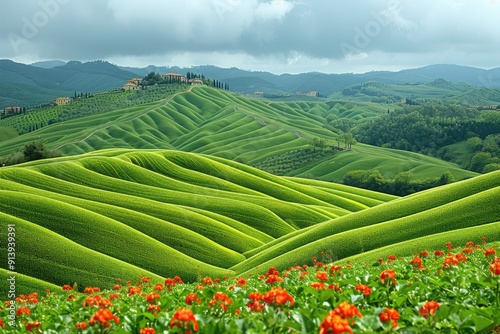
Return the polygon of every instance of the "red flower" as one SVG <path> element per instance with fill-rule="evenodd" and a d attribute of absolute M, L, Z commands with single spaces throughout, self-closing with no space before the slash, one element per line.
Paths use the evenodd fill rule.
<path fill-rule="evenodd" d="M 155 330 L 153 328 L 149 327 L 144 327 L 146 328 L 142 328 L 139 333 L 142 334 L 155 334 Z"/>
<path fill-rule="evenodd" d="M 465 243 L 465 246 L 468 247 L 473 247 L 474 246 L 474 242 L 473 241 L 469 241 Z"/>
<path fill-rule="evenodd" d="M 119 290 L 123 287 L 121 285 L 117 284 L 115 285 L 114 285 L 112 289 L 115 290 Z"/>
<path fill-rule="evenodd" d="M 140 294 L 142 292 L 141 288 L 133 286 L 130 286 L 128 292 L 128 296 L 132 296 L 136 294 Z"/>
<path fill-rule="evenodd" d="M 66 291 L 70 291 L 74 289 L 69 285 L 63 285 L 62 289 Z"/>
<path fill-rule="evenodd" d="M 500 275 L 500 262 L 495 261 L 495 262 L 492 263 L 489 268 L 492 272 L 492 273 L 496 275 Z"/>
<path fill-rule="evenodd" d="M 175 280 L 171 278 L 167 278 L 164 283 L 165 287 L 167 287 L 170 292 L 171 288 L 175 287 L 176 285 L 176 284 Z"/>
<path fill-rule="evenodd" d="M 201 298 L 197 298 L 197 294 L 196 292 L 192 292 L 187 295 L 185 300 L 186 304 L 191 305 L 195 300 L 198 305 L 201 303 Z"/>
<path fill-rule="evenodd" d="M 328 273 L 325 272 L 325 271 L 321 271 L 316 273 L 316 278 L 321 281 L 328 281 L 329 278 Z"/>
<path fill-rule="evenodd" d="M 87 328 L 87 323 L 85 322 L 77 322 L 75 325 L 75 327 L 83 331 L 83 330 Z"/>
<path fill-rule="evenodd" d="M 391 280 L 391 282 L 395 284 L 396 282 L 395 278 L 396 276 L 396 272 L 393 270 L 385 270 L 381 272 L 380 277 L 382 284 L 385 284 L 385 280 L 387 279 Z"/>
<path fill-rule="evenodd" d="M 148 308 L 148 312 L 152 313 L 155 316 L 157 316 L 158 313 L 161 312 L 161 307 L 158 305 L 149 305 Z"/>
<path fill-rule="evenodd" d="M 95 306 L 103 308 L 108 308 L 112 306 L 112 304 L 109 299 L 104 298 L 100 298 L 102 297 L 98 295 L 94 296 L 87 296 L 82 305 L 84 307 L 91 307 Z"/>
<path fill-rule="evenodd" d="M 157 283 L 156 285 L 155 283 L 154 290 L 159 291 L 163 291 L 163 285 L 161 283 Z"/>
<path fill-rule="evenodd" d="M 282 278 L 277 275 L 271 274 L 273 275 L 269 275 L 265 282 L 269 284 L 272 284 L 278 282 L 283 282 L 283 278 Z"/>
<path fill-rule="evenodd" d="M 363 295 L 367 297 L 368 296 L 370 295 L 372 291 L 370 287 L 366 285 L 362 284 L 357 284 L 355 288 L 357 290 L 363 292 Z"/>
<path fill-rule="evenodd" d="M 422 263 L 422 259 L 419 257 L 417 256 L 413 258 L 410 262 L 410 264 L 414 266 L 415 267 L 419 267 L 417 268 L 421 269 L 423 268 Z"/>
<path fill-rule="evenodd" d="M 440 256 L 444 255 L 444 252 L 441 250 L 436 250 L 435 249 L 434 254 L 436 257 L 440 257 Z"/>
<path fill-rule="evenodd" d="M 142 277 L 141 282 L 144 283 L 148 283 L 150 281 L 150 277 L 148 276 L 144 276 L 146 277 Z"/>
<path fill-rule="evenodd" d="M 392 320 L 392 327 L 397 327 L 398 325 L 398 320 L 400 317 L 400 315 L 395 309 L 391 308 L 384 308 L 384 310 L 379 316 L 380 320 L 383 322 L 387 322 L 390 320 Z"/>
<path fill-rule="evenodd" d="M 353 334 L 352 328 L 350 326 L 347 319 L 345 319 L 331 311 L 325 318 L 320 325 L 319 330 L 319 334 L 329 334 L 331 333 L 336 334 L 345 333 L 349 333 Z"/>
<path fill-rule="evenodd" d="M 32 321 L 27 323 L 26 328 L 27 331 L 30 332 L 34 330 L 40 331 L 41 329 L 40 330 L 41 323 L 38 321 Z"/>
<path fill-rule="evenodd" d="M 219 303 L 219 306 L 225 311 L 229 310 L 228 309 L 227 305 L 228 305 L 232 304 L 232 300 L 224 293 L 222 292 L 216 292 L 215 294 L 209 302 L 209 306 L 212 307 L 217 303 Z"/>
<path fill-rule="evenodd" d="M 493 248 L 489 248 L 485 249 L 484 255 L 487 257 L 491 255 L 496 256 L 496 250 Z"/>
<path fill-rule="evenodd" d="M 25 315 L 30 316 L 31 314 L 30 310 L 26 307 L 22 307 L 24 306 L 20 307 L 16 310 L 16 316 L 21 316 L 25 314 Z"/>
<path fill-rule="evenodd" d="M 424 250 L 420 252 L 420 257 L 428 257 L 429 255 L 430 254 L 426 251 Z"/>
<path fill-rule="evenodd" d="M 105 308 L 100 308 L 95 314 L 91 316 L 89 323 L 92 327 L 97 321 L 99 323 L 100 327 L 110 327 L 109 321 L 113 320 L 117 325 L 119 321 L 119 318 L 112 314 L 112 313 L 109 309 Z"/>
<path fill-rule="evenodd" d="M 111 293 L 109 296 L 109 298 L 110 300 L 119 299 L 120 295 L 116 293 Z"/>
<path fill-rule="evenodd" d="M 436 310 L 436 309 L 440 307 L 440 304 L 435 301 L 426 301 L 419 311 L 420 315 L 421 315 L 426 318 L 435 314 Z"/>
<path fill-rule="evenodd" d="M 2 319 L 0 319 L 0 327 L 3 328 L 5 327 L 5 324 L 4 324 Z"/>
<path fill-rule="evenodd" d="M 170 324 L 170 328 L 177 327 L 184 330 L 188 333 L 192 330 L 197 332 L 199 327 L 197 321 L 192 312 L 189 308 L 178 308 L 171 320 Z"/>
<path fill-rule="evenodd" d="M 151 304 L 155 303 L 155 301 L 160 299 L 160 294 L 159 296 L 156 292 L 152 292 L 150 293 L 146 296 L 146 300 Z"/>
<path fill-rule="evenodd" d="M 183 283 L 182 279 L 178 276 L 176 276 L 175 275 L 174 280 L 177 284 L 183 284 Z"/>
<path fill-rule="evenodd" d="M 264 301 L 269 305 L 277 306 L 281 306 L 289 302 L 290 306 L 293 306 L 294 302 L 294 298 L 284 289 L 280 287 L 276 288 L 272 288 L 271 291 L 266 292 L 264 296 Z"/>
<path fill-rule="evenodd" d="M 84 289 L 84 293 L 91 294 L 98 292 L 100 292 L 100 288 L 98 287 L 87 287 Z"/>
<path fill-rule="evenodd" d="M 337 315 L 341 316 L 343 318 L 347 319 L 351 318 L 355 316 L 362 317 L 362 315 L 357 307 L 348 303 L 348 302 L 344 301 L 339 304 L 332 312 Z"/>
<path fill-rule="evenodd" d="M 472 254 L 474 250 L 473 248 L 464 248 L 462 251 L 462 253 L 467 254 Z"/>
<path fill-rule="evenodd" d="M 237 282 L 235 283 L 239 286 L 245 286 L 247 283 L 246 279 L 242 278 L 238 278 Z"/>

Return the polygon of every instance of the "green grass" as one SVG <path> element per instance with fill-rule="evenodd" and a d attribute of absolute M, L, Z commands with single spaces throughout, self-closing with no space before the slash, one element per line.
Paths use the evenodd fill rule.
<path fill-rule="evenodd" d="M 464 237 L 450 232 L 478 226 L 474 233 L 498 240 L 493 223 L 500 221 L 500 171 L 401 198 L 323 181 L 276 176 L 230 160 L 193 153 L 159 150 L 108 149 L 75 156 L 36 161 L 0 169 L 0 221 L 4 230 L 8 224 L 15 224 L 17 249 L 16 272 L 29 278 L 26 287 L 48 282 L 56 285 L 69 284 L 111 286 L 117 278 L 136 280 L 139 273 L 156 277 L 180 276 L 187 281 L 195 281 L 201 276 L 216 276 L 240 274 L 259 266 L 277 265 L 283 267 L 308 261 L 322 251 L 340 259 L 406 242 L 425 236 L 431 238 L 445 232 L 452 242 Z M 6 258 L 6 241 L 1 241 L 0 256 Z"/>
<path fill-rule="evenodd" d="M 211 155 L 252 165 L 297 150 L 309 148 L 309 140 L 315 137 L 327 139 L 330 145 L 337 145 L 336 134 L 324 127 L 326 117 L 330 115 L 354 119 L 372 117 L 388 110 L 385 104 L 330 101 L 326 102 L 269 102 L 264 100 L 252 99 L 208 87 L 193 87 L 190 91 L 176 93 L 153 102 L 132 105 L 121 109 L 102 111 L 96 114 L 46 126 L 34 131 L 0 142 L 0 156 L 5 156 L 21 149 L 24 143 L 41 140 L 50 150 L 58 150 L 65 155 L 75 155 L 105 149 L 121 148 L 140 149 L 174 149 Z M 352 150 L 314 160 L 286 171 L 285 175 L 339 181 L 349 169 L 380 169 L 389 178 L 401 171 L 411 171 L 416 178 L 438 177 L 448 170 L 458 179 L 475 176 L 475 173 L 464 171 L 454 164 L 420 155 L 413 155 L 403 151 L 392 150 L 358 144 Z"/>
<path fill-rule="evenodd" d="M 116 149 L 92 152 L 81 156 L 65 157 L 37 161 L 0 169 L 0 210 L 2 225 L 16 224 L 20 256 L 16 265 L 20 274 L 58 285 L 71 284 L 75 281 L 82 285 L 97 284 L 109 287 L 115 278 L 132 279 L 140 272 L 161 277 L 180 275 L 184 280 L 193 281 L 200 275 L 220 276 L 235 273 L 229 268 L 245 260 L 245 253 L 306 226 L 310 226 L 379 204 L 383 201 L 371 202 L 374 193 L 359 191 L 358 201 L 326 192 L 318 186 L 301 184 L 291 179 L 283 179 L 246 166 L 221 159 L 174 151 L 140 151 Z M 2 256 L 6 255 L 5 242 L 2 242 Z M 99 263 L 99 268 L 90 269 L 92 263 Z M 32 242 L 37 244 L 30 251 Z"/>

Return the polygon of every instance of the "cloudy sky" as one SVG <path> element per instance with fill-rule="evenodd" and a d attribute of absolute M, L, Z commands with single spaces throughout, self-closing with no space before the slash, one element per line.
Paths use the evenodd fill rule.
<path fill-rule="evenodd" d="M 88 61 L 100 59 L 127 66 L 168 65 L 186 66 L 211 64 L 223 67 L 238 67 L 243 69 L 278 73 L 294 73 L 314 71 L 330 73 L 363 72 L 374 70 L 396 70 L 440 63 L 448 63 L 488 68 L 500 67 L 500 0 L 238 0 L 19 0 L 13 1 L 2 0 L 0 7 L 0 57 L 26 63 L 51 59 Z"/>

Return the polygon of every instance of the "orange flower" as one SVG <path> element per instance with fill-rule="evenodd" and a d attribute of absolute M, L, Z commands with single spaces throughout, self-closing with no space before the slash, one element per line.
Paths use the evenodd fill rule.
<path fill-rule="evenodd" d="M 155 303 L 155 301 L 160 299 L 160 294 L 159 296 L 156 292 L 152 292 L 150 293 L 146 296 L 146 300 L 151 304 Z"/>
<path fill-rule="evenodd" d="M 25 314 L 25 315 L 30 316 L 31 314 L 30 310 L 26 307 L 22 307 L 24 306 L 20 307 L 16 310 L 16 316 L 21 316 Z"/>
<path fill-rule="evenodd" d="M 492 272 L 492 273 L 496 275 L 500 275 L 500 262 L 496 262 L 496 261 L 492 263 L 489 268 Z"/>
<path fill-rule="evenodd" d="M 95 314 L 91 316 L 89 323 L 92 327 L 97 321 L 99 323 L 100 327 L 110 327 L 109 321 L 113 320 L 117 325 L 119 321 L 119 318 L 112 314 L 112 313 L 109 309 L 105 308 L 100 308 Z"/>
<path fill-rule="evenodd" d="M 183 284 L 183 283 L 182 279 L 178 276 L 176 276 L 175 275 L 174 280 L 177 284 Z"/>
<path fill-rule="evenodd" d="M 385 270 L 381 272 L 380 277 L 382 284 L 385 284 L 385 280 L 388 279 L 390 279 L 392 283 L 396 284 L 395 276 L 396 278 L 396 272 L 393 270 Z"/>
<path fill-rule="evenodd" d="M 128 296 L 132 296 L 136 294 L 140 294 L 142 291 L 142 289 L 138 287 L 132 286 L 130 286 L 128 292 Z"/>
<path fill-rule="evenodd" d="M 219 303 L 219 306 L 225 311 L 229 310 L 228 309 L 227 305 L 228 305 L 232 304 L 232 300 L 224 293 L 220 292 L 216 292 L 215 294 L 209 302 L 209 306 L 212 307 L 217 303 Z"/>
<path fill-rule="evenodd" d="M 277 288 L 272 288 L 271 291 L 266 292 L 264 296 L 264 300 L 267 304 L 275 306 L 279 306 L 283 305 L 288 301 L 291 307 L 294 303 L 294 298 L 289 294 L 288 294 L 286 290 L 280 287 Z"/>
<path fill-rule="evenodd" d="M 316 273 L 316 278 L 321 281 L 328 281 L 329 278 L 327 273 L 323 271 L 321 271 Z"/>
<path fill-rule="evenodd" d="M 390 320 L 392 320 L 392 327 L 397 327 L 398 325 L 398 320 L 400 317 L 400 315 L 395 309 L 391 308 L 384 308 L 384 310 L 379 316 L 380 320 L 383 322 L 387 322 Z"/>
<path fill-rule="evenodd" d="M 332 312 L 334 312 L 332 313 L 338 315 L 341 317 L 346 319 L 351 318 L 355 316 L 362 317 L 362 315 L 357 307 L 348 303 L 348 302 L 344 301 L 339 304 Z"/>
<path fill-rule="evenodd" d="M 355 288 L 356 290 L 361 291 L 362 291 L 364 296 L 366 296 L 366 297 L 370 295 L 372 291 L 370 287 L 366 285 L 362 284 L 357 284 Z"/>
<path fill-rule="evenodd" d="M 420 257 L 428 257 L 429 255 L 430 254 L 426 251 L 424 250 L 420 252 Z"/>
<path fill-rule="evenodd" d="M 310 287 L 315 289 L 318 290 L 326 289 L 327 288 L 325 284 L 322 282 L 312 282 L 310 285 Z"/>
<path fill-rule="evenodd" d="M 30 332 L 34 330 L 40 331 L 41 329 L 40 330 L 41 323 L 38 321 L 32 321 L 27 323 L 26 328 L 27 331 Z"/>
<path fill-rule="evenodd" d="M 277 275 L 271 274 L 273 275 L 269 275 L 265 282 L 269 284 L 272 284 L 278 282 L 283 282 L 283 278 L 282 278 Z"/>
<path fill-rule="evenodd" d="M 207 285 L 212 285 L 214 284 L 212 279 L 210 277 L 206 277 L 202 279 L 202 284 Z"/>
<path fill-rule="evenodd" d="M 245 286 L 247 284 L 247 280 L 243 278 L 239 278 L 236 283 L 239 286 Z"/>
<path fill-rule="evenodd" d="M 112 289 L 115 290 L 119 290 L 123 287 L 121 285 L 117 284 L 115 285 L 114 285 Z"/>
<path fill-rule="evenodd" d="M 87 296 L 82 305 L 84 307 L 91 307 L 95 306 L 103 308 L 108 308 L 112 306 L 112 304 L 109 299 L 104 298 L 100 298 L 102 297 L 98 295 L 94 296 Z"/>
<path fill-rule="evenodd" d="M 465 243 L 465 246 L 468 247 L 473 247 L 475 245 L 473 241 L 469 241 Z"/>
<path fill-rule="evenodd" d="M 109 298 L 110 300 L 119 299 L 120 295 L 116 293 L 111 293 L 109 296 Z"/>
<path fill-rule="evenodd" d="M 84 293 L 88 294 L 97 293 L 95 292 L 100 292 L 100 288 L 98 287 L 87 287 L 84 289 Z"/>
<path fill-rule="evenodd" d="M 69 291 L 74 289 L 69 285 L 63 285 L 62 289 L 66 291 Z"/>
<path fill-rule="evenodd" d="M 256 312 L 260 312 L 264 309 L 265 305 L 260 302 L 264 297 L 261 293 L 257 292 L 251 292 L 249 296 L 250 302 L 246 304 L 250 309 L 251 311 Z"/>
<path fill-rule="evenodd" d="M 426 318 L 435 314 L 436 310 L 436 309 L 440 307 L 440 304 L 435 301 L 426 301 L 419 311 L 420 315 L 421 315 Z"/>
<path fill-rule="evenodd" d="M 155 334 L 155 330 L 154 329 L 149 327 L 144 327 L 146 328 L 142 328 L 139 333 L 142 334 Z"/>
<path fill-rule="evenodd" d="M 144 283 L 148 283 L 150 281 L 150 277 L 148 276 L 144 276 L 146 277 L 142 277 L 141 282 Z"/>
<path fill-rule="evenodd" d="M 77 322 L 75 325 L 75 327 L 81 330 L 83 330 L 87 328 L 87 323 L 85 322 Z"/>
<path fill-rule="evenodd" d="M 0 319 L 0 327 L 3 328 L 5 327 L 5 324 L 4 324 L 2 319 Z"/>
<path fill-rule="evenodd" d="M 198 331 L 199 327 L 197 321 L 192 312 L 189 308 L 178 308 L 171 320 L 170 324 L 170 328 L 177 327 L 183 329 L 187 332 L 191 330 Z"/>
<path fill-rule="evenodd" d="M 349 333 L 353 334 L 352 328 L 350 326 L 347 319 L 345 319 L 331 311 L 325 318 L 320 325 L 319 330 L 319 334 L 329 334 L 331 333 L 336 334 L 345 333 Z"/>
<path fill-rule="evenodd" d="M 154 290 L 159 291 L 163 291 L 163 285 L 161 283 L 157 283 L 156 285 L 155 283 Z"/>

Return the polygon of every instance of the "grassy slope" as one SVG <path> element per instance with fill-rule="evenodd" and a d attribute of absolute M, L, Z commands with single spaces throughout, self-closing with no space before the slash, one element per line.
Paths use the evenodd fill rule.
<path fill-rule="evenodd" d="M 8 154 L 20 148 L 27 142 L 42 139 L 50 149 L 59 149 L 63 154 L 71 155 L 111 148 L 172 149 L 207 154 L 250 164 L 293 150 L 308 147 L 308 140 L 314 137 L 327 138 L 333 146 L 336 135 L 323 127 L 325 117 L 331 114 L 351 118 L 370 117 L 386 110 L 385 106 L 371 103 L 329 102 L 301 102 L 279 103 L 247 98 L 228 92 L 206 87 L 194 87 L 191 92 L 179 93 L 158 101 L 51 125 L 30 133 L 0 142 L 0 156 Z M 341 153 L 333 157 L 327 157 L 289 173 L 290 176 L 303 176 L 338 182 L 349 169 L 380 169 L 389 178 L 402 171 L 411 171 L 416 178 L 436 177 L 450 170 L 456 179 L 475 176 L 475 173 L 461 170 L 456 165 L 416 154 L 358 144 L 352 151 Z"/>
<path fill-rule="evenodd" d="M 238 272 L 250 270 L 256 266 L 277 265 L 282 267 L 308 261 L 320 251 L 325 251 L 340 259 L 382 247 L 428 235 L 497 222 L 500 220 L 500 172 L 496 172 L 446 186 L 429 190 L 380 205 L 373 208 L 348 215 L 290 234 L 254 251 L 247 253 L 248 259 L 231 268 Z M 495 227 L 485 225 L 483 232 L 487 237 L 498 237 Z"/>
<path fill-rule="evenodd" d="M 229 268 L 245 260 L 245 253 L 306 226 L 318 224 L 352 212 L 363 210 L 396 197 L 355 189 L 356 197 L 328 192 L 329 184 L 315 183 L 307 184 L 274 176 L 249 167 L 221 159 L 174 151 L 135 151 L 117 149 L 92 152 L 85 155 L 38 161 L 0 169 L 0 211 L 2 230 L 9 224 L 15 224 L 18 256 L 15 269 L 21 274 L 59 285 L 70 284 L 110 286 L 115 278 L 134 279 L 140 273 L 157 277 L 179 275 L 186 280 L 196 280 L 199 275 L 217 276 L 235 273 Z M 6 258 L 6 241 L 1 241 L 0 256 Z"/>

